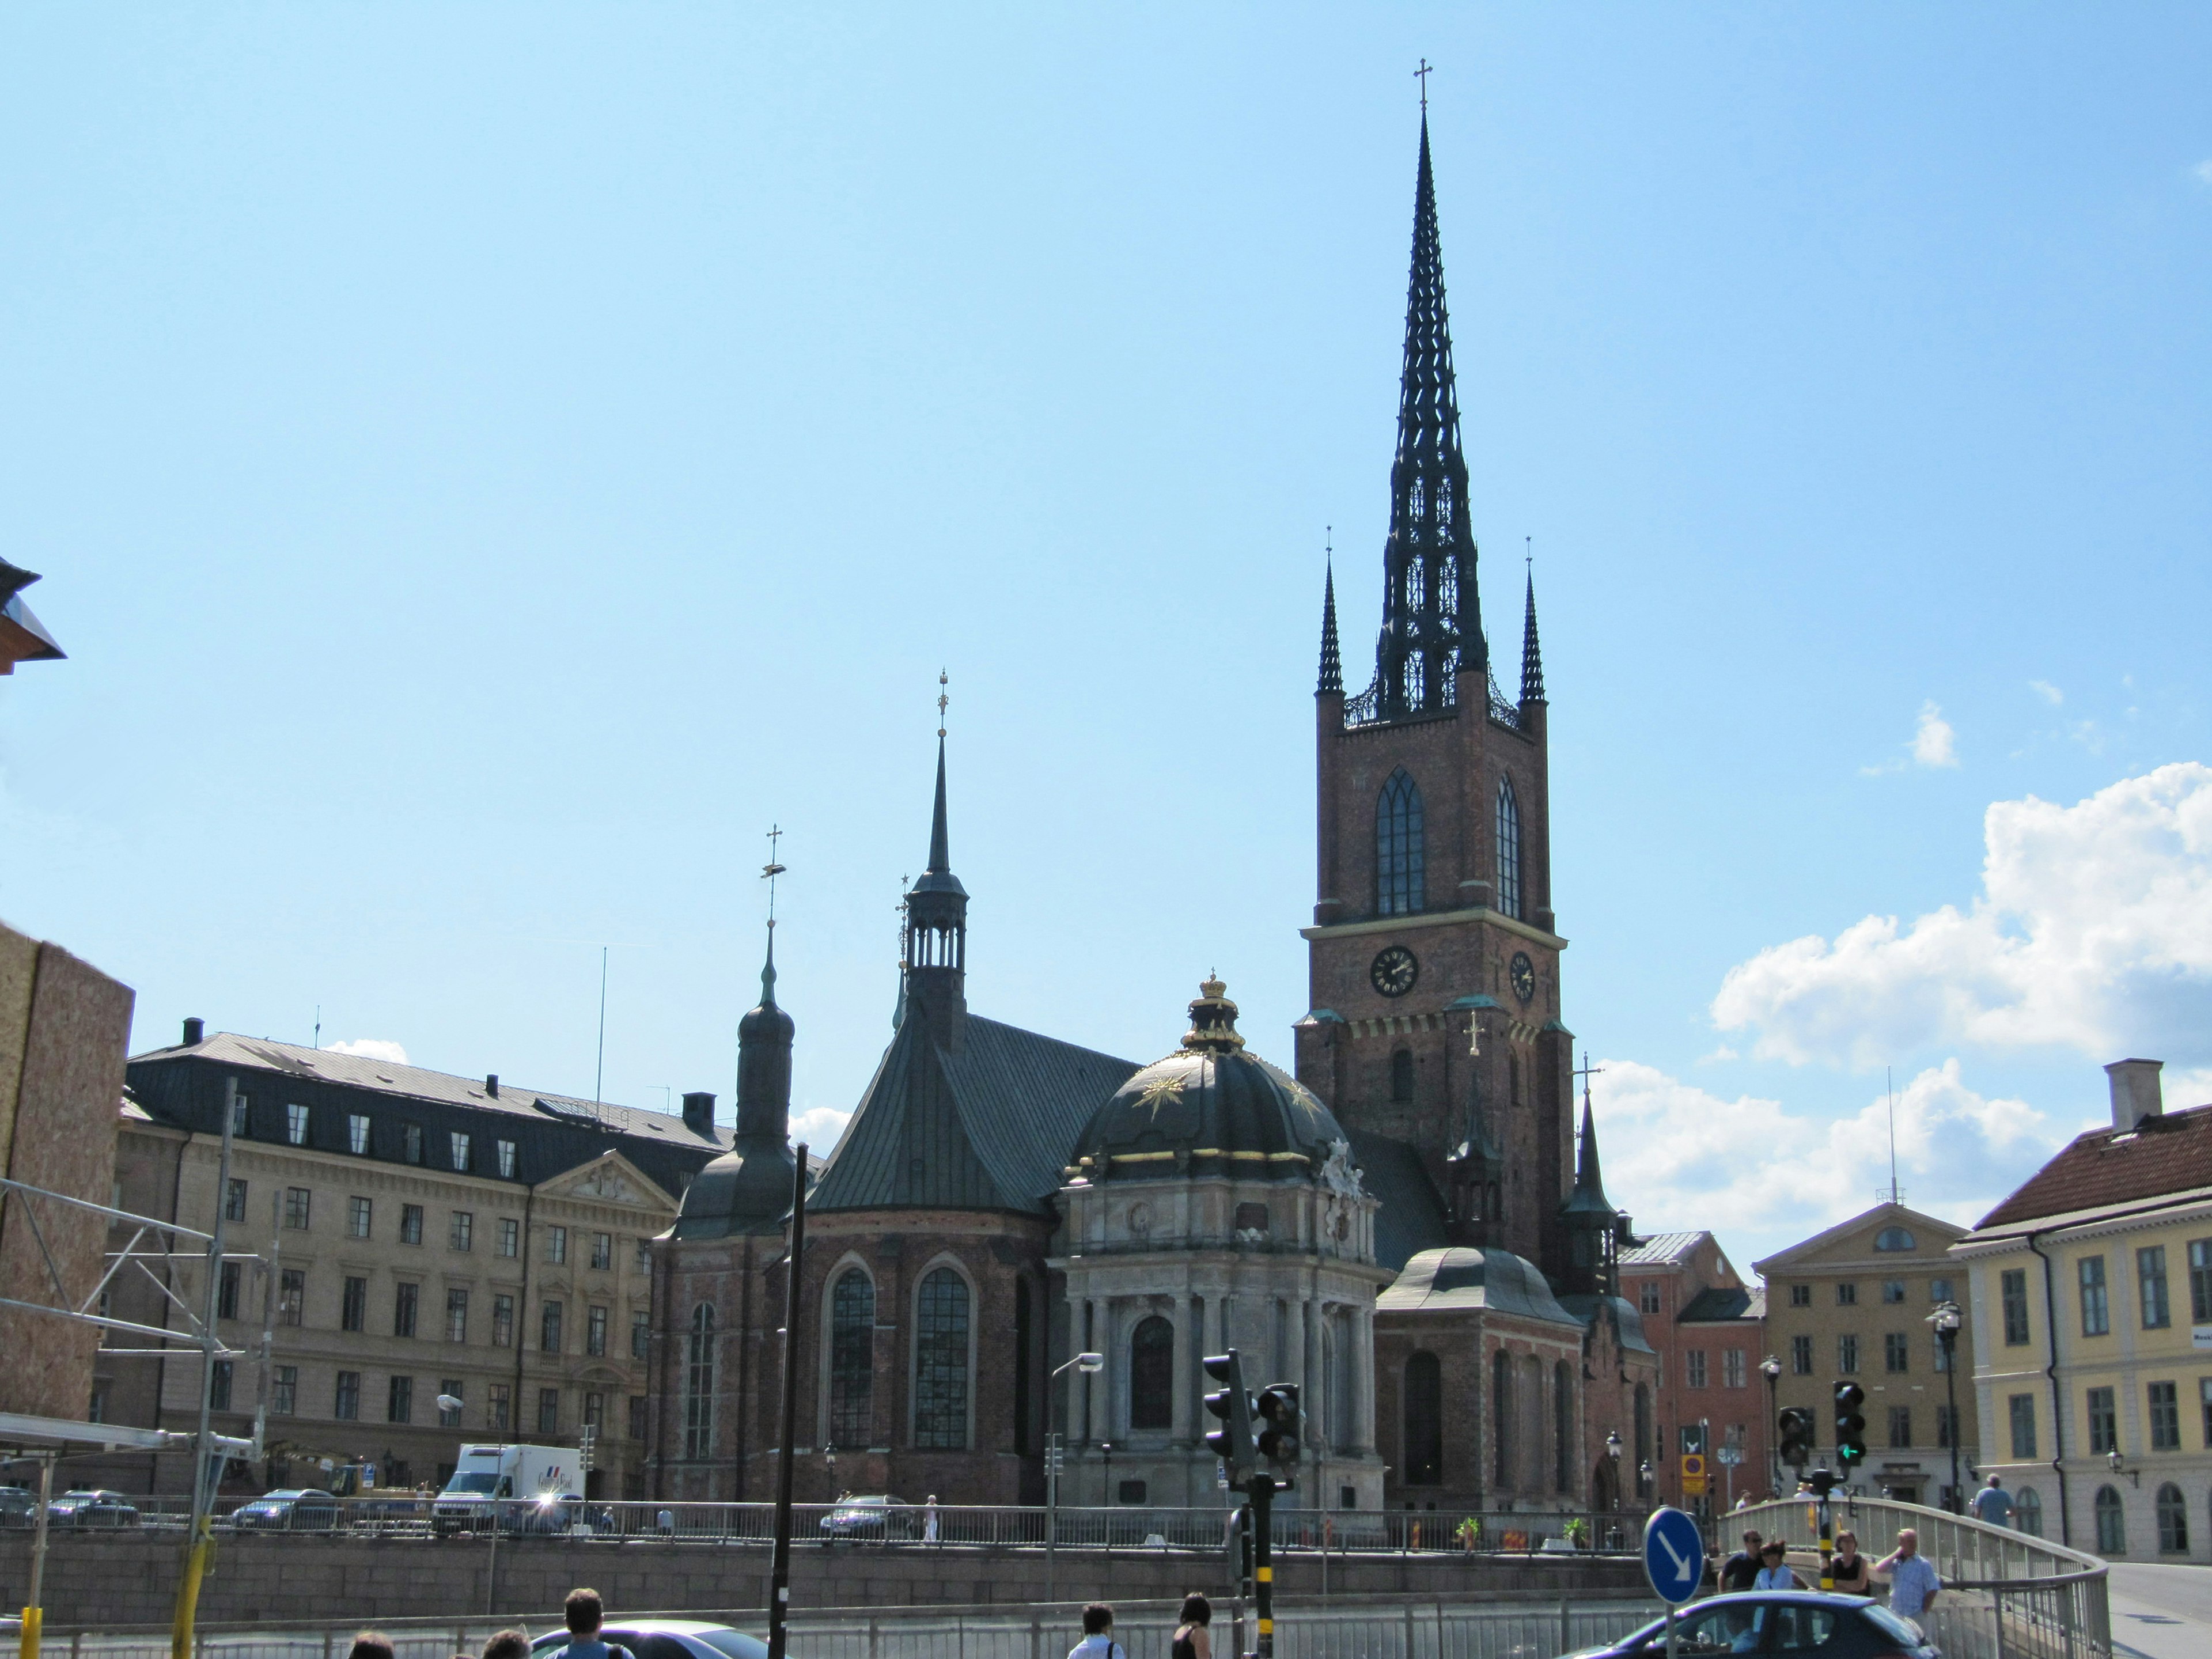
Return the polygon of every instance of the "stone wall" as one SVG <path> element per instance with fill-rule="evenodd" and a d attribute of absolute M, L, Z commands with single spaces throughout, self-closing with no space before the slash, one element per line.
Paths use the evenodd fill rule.
<path fill-rule="evenodd" d="M 224 1539 L 198 1602 L 203 1624 L 477 1615 L 484 1610 L 488 1545 L 473 1538 L 444 1540 L 300 1536 Z M 499 1611 L 542 1620 L 554 1617 L 570 1588 L 592 1584 L 619 1611 L 764 1607 L 770 1558 L 766 1547 L 654 1540 L 503 1540 L 498 1550 Z M 1037 1548 L 805 1546 L 793 1550 L 793 1607 L 1026 1603 L 1045 1599 L 1046 1559 Z M 49 1549 L 44 1595 L 48 1630 L 164 1623 L 170 1616 L 180 1558 L 176 1533 L 57 1534 Z M 1330 1593 L 1427 1598 L 1508 1589 L 1559 1594 L 1626 1588 L 1641 1582 L 1638 1565 L 1628 1557 L 1468 1556 L 1442 1553 L 1423 1555 L 1356 1554 L 1328 1561 Z M 1230 1591 L 1224 1558 L 1214 1553 L 1066 1550 L 1057 1553 L 1056 1601 L 1168 1598 L 1195 1589 L 1219 1598 Z M 0 1533 L 0 1606 L 21 1606 L 28 1579 L 30 1535 Z M 1287 1596 L 1320 1594 L 1322 1566 L 1315 1554 L 1277 1555 L 1278 1591 Z"/>

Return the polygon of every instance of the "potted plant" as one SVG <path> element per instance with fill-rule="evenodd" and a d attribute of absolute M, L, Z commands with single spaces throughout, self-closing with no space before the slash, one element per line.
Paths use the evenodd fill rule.
<path fill-rule="evenodd" d="M 1586 1549 L 1589 1547 L 1590 1526 L 1587 1517 L 1577 1516 L 1568 1521 L 1563 1529 L 1565 1538 L 1577 1549 Z"/>
<path fill-rule="evenodd" d="M 1482 1523 L 1479 1518 L 1470 1516 L 1462 1520 L 1456 1528 L 1455 1534 L 1464 1552 L 1472 1552 L 1477 1547 L 1482 1536 Z"/>

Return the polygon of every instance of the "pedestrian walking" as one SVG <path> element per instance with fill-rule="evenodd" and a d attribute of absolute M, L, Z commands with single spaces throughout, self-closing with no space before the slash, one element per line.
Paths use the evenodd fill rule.
<path fill-rule="evenodd" d="M 498 1632 L 487 1640 L 483 1648 L 480 1659 L 530 1659 L 530 1639 L 526 1633 L 518 1629 L 510 1628 Z"/>
<path fill-rule="evenodd" d="M 549 1656 L 549 1659 L 631 1659 L 629 1650 L 617 1644 L 605 1644 L 599 1636 L 604 1616 L 603 1601 L 598 1590 L 580 1586 L 569 1593 L 564 1602 L 564 1621 L 570 1638 L 566 1646 Z"/>
<path fill-rule="evenodd" d="M 2009 1527 L 2014 1502 L 2009 1494 L 2002 1489 L 1999 1474 L 1993 1473 L 1988 1476 L 1985 1486 L 1975 1494 L 1969 1506 L 1977 1518 L 1993 1526 Z"/>
<path fill-rule="evenodd" d="M 1113 1611 L 1107 1604 L 1094 1602 L 1085 1607 L 1082 1615 L 1085 1637 L 1069 1653 L 1068 1659 L 1127 1659 L 1126 1650 L 1112 1638 Z"/>
<path fill-rule="evenodd" d="M 1872 1592 L 1869 1563 L 1860 1552 L 1858 1540 L 1855 1533 L 1846 1530 L 1838 1534 L 1830 1565 L 1830 1575 L 1835 1593 L 1871 1596 Z"/>
<path fill-rule="evenodd" d="M 933 1544 L 939 1542 L 939 1515 L 937 1496 L 933 1493 L 927 1497 L 925 1510 L 924 1542 Z"/>
<path fill-rule="evenodd" d="M 1891 1584 L 1890 1608 L 1903 1616 L 1917 1619 L 1932 1607 L 1942 1587 L 1940 1577 L 1933 1565 L 1919 1553 L 1917 1530 L 1906 1528 L 1898 1534 L 1898 1548 L 1872 1567 L 1875 1575 L 1889 1578 Z"/>
<path fill-rule="evenodd" d="M 1757 1529 L 1746 1531 L 1742 1535 L 1743 1548 L 1726 1559 L 1718 1571 L 1718 1589 L 1723 1593 L 1751 1589 L 1761 1567 L 1762 1535 Z"/>
<path fill-rule="evenodd" d="M 1179 1616 L 1179 1624 L 1172 1637 L 1170 1659 L 1212 1659 L 1209 1630 L 1212 1609 L 1206 1596 L 1194 1592 L 1185 1596 Z"/>
<path fill-rule="evenodd" d="M 348 1659 L 396 1659 L 394 1646 L 390 1638 L 380 1632 L 365 1631 L 356 1635 Z"/>
<path fill-rule="evenodd" d="M 1759 1590 L 1800 1589 L 1803 1587 L 1795 1573 L 1787 1565 L 1785 1545 L 1781 1540 L 1765 1541 L 1761 1548 L 1760 1566 L 1753 1579 L 1752 1588 Z"/>

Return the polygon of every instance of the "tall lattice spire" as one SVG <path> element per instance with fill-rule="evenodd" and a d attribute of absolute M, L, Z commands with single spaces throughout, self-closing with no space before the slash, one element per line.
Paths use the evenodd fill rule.
<path fill-rule="evenodd" d="M 1536 610 L 1533 587 L 1533 568 L 1531 565 L 1528 580 L 1522 660 L 1520 701 L 1522 704 L 1540 703 L 1547 702 L 1541 665 Z"/>
<path fill-rule="evenodd" d="M 1342 678 L 1335 602 L 1334 593 L 1332 558 L 1327 569 L 1319 675 L 1318 694 L 1342 694 L 1344 688 Z"/>
<path fill-rule="evenodd" d="M 1386 589 L 1378 645 L 1375 715 L 1387 719 L 1449 708 L 1454 701 L 1453 677 L 1463 668 L 1486 675 L 1488 667 L 1476 589 L 1476 551 L 1467 514 L 1467 466 L 1462 456 L 1426 112 L 1422 120 L 1397 442 L 1392 472 L 1392 509 L 1386 551 Z"/>

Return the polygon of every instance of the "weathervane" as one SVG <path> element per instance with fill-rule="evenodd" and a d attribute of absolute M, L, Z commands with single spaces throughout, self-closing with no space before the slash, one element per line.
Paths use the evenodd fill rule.
<path fill-rule="evenodd" d="M 771 844 L 770 860 L 762 868 L 761 876 L 769 883 L 768 927 L 772 931 L 775 924 L 775 915 L 776 878 L 787 871 L 787 866 L 776 860 L 781 832 L 779 825 L 773 825 L 767 836 Z"/>
<path fill-rule="evenodd" d="M 938 733 L 941 739 L 945 736 L 945 714 L 949 701 L 948 696 L 944 689 L 948 682 L 948 674 L 941 668 L 939 678 L 940 693 L 937 701 L 940 722 Z"/>

